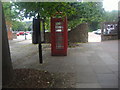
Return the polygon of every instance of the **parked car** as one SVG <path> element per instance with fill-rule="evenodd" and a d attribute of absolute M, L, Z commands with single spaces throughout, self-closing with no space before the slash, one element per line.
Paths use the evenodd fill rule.
<path fill-rule="evenodd" d="M 24 33 L 24 35 L 28 35 L 28 33 Z"/>
<path fill-rule="evenodd" d="M 30 31 L 30 34 L 34 33 L 32 32 L 34 31 Z"/>
<path fill-rule="evenodd" d="M 92 32 L 99 35 L 101 34 L 101 29 L 99 29 L 95 31 Z"/>
<path fill-rule="evenodd" d="M 19 36 L 20 35 L 19 32 L 15 35 Z"/>
<path fill-rule="evenodd" d="M 26 31 L 27 34 L 30 34 L 30 31 Z"/>
<path fill-rule="evenodd" d="M 24 32 L 19 32 L 20 35 L 24 35 Z"/>

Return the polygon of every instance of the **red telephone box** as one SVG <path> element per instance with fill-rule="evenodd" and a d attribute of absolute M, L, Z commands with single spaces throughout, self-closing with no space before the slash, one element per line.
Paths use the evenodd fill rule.
<path fill-rule="evenodd" d="M 68 39 L 67 24 L 67 18 L 66 17 L 62 18 L 64 17 L 60 18 L 51 17 L 51 52 L 52 56 L 66 56 L 67 54 Z"/>

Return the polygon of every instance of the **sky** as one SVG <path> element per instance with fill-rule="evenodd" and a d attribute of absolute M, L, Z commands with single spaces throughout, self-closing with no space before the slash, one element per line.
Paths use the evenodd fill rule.
<path fill-rule="evenodd" d="M 103 0 L 103 7 L 105 10 L 106 11 L 118 10 L 118 3 L 120 0 Z M 24 21 L 32 21 L 32 19 L 24 19 Z"/>
<path fill-rule="evenodd" d="M 120 0 L 104 0 L 103 3 L 103 8 L 107 11 L 118 10 L 118 3 Z"/>

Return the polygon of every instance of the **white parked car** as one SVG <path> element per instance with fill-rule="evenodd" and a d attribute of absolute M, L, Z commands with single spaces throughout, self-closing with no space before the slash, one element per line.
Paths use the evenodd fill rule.
<path fill-rule="evenodd" d="M 93 31 L 93 33 L 98 34 L 100 35 L 101 33 L 101 29 L 97 29 L 99 30 Z"/>

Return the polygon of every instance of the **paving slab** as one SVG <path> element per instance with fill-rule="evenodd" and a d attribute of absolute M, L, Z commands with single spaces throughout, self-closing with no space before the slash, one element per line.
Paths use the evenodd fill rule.
<path fill-rule="evenodd" d="M 102 88 L 100 84 L 98 83 L 76 83 L 76 88 Z"/>
<path fill-rule="evenodd" d="M 76 65 L 76 71 L 81 73 L 86 72 L 90 72 L 90 73 L 94 71 L 91 65 Z"/>
<path fill-rule="evenodd" d="M 76 75 L 76 83 L 98 83 L 97 77 L 95 73 L 93 72 L 84 72 L 80 73 L 82 72 L 77 72 Z"/>
<path fill-rule="evenodd" d="M 114 87 L 118 88 L 118 78 L 113 74 L 97 74 L 98 80 L 100 84 L 103 88 L 108 88 L 108 87 L 112 88 L 116 88 Z"/>
<path fill-rule="evenodd" d="M 105 74 L 106 72 L 106 74 L 111 73 L 113 73 L 111 69 L 106 65 L 92 65 L 93 69 L 95 72 L 95 73 L 99 74 L 97 73 L 101 74 L 101 73 Z"/>

